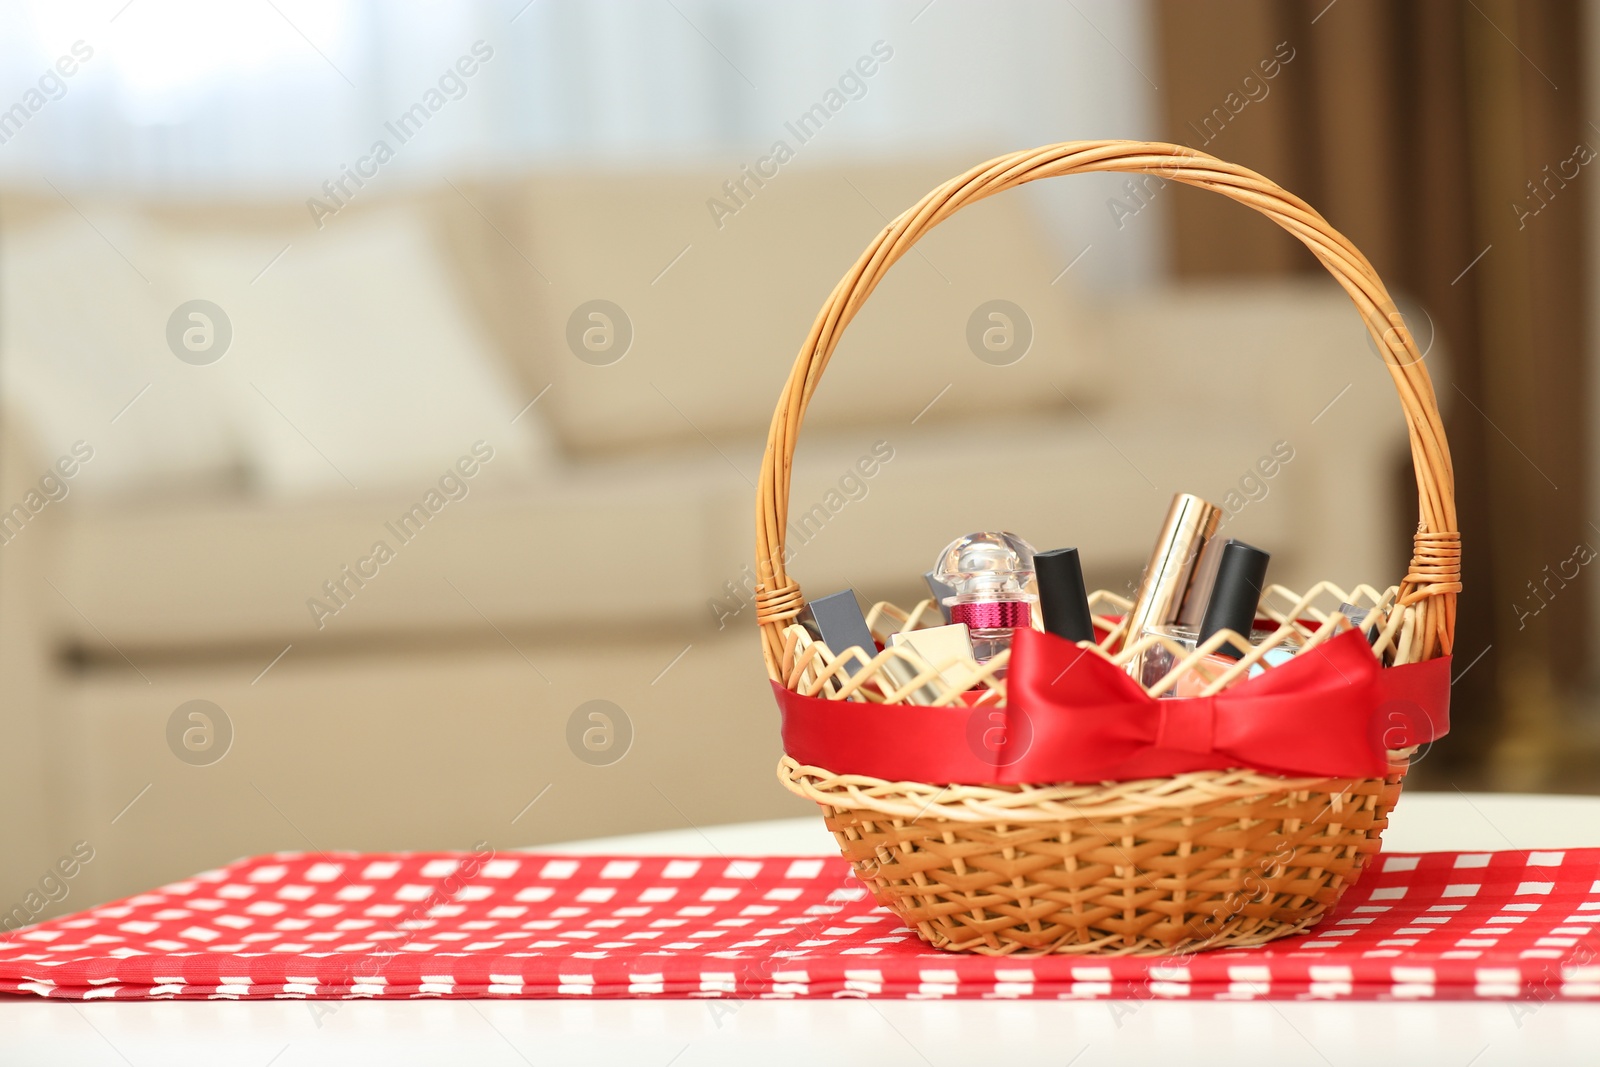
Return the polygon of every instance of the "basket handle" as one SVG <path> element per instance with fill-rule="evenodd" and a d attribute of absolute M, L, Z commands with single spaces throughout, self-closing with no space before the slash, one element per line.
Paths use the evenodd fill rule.
<path fill-rule="evenodd" d="M 1395 304 L 1367 259 L 1308 204 L 1255 172 L 1183 146 L 1157 142 L 1076 140 L 998 157 L 940 185 L 884 228 L 834 289 L 820 311 L 795 361 L 770 425 L 757 494 L 756 521 L 757 570 L 756 613 L 769 675 L 779 681 L 784 626 L 801 611 L 805 599 L 785 568 L 785 539 L 794 448 L 808 403 L 846 327 L 890 267 L 928 231 L 966 205 L 1034 180 L 1090 171 L 1146 173 L 1221 193 L 1266 215 L 1304 243 L 1351 297 L 1384 357 L 1400 399 L 1408 427 L 1419 500 L 1419 520 L 1410 567 L 1400 586 L 1399 603 L 1414 607 L 1420 659 L 1449 653 L 1453 645 L 1456 597 L 1460 589 L 1460 546 L 1450 454 L 1430 376 Z"/>

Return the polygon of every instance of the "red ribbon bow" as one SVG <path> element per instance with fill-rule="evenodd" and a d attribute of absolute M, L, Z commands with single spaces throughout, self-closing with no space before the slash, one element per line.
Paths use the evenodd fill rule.
<path fill-rule="evenodd" d="M 874 705 L 801 696 L 773 683 L 783 715 L 784 751 L 800 762 L 838 772 L 939 783 L 995 784 L 1110 781 L 1173 775 L 1193 770 L 1243 768 L 1289 776 L 1365 778 L 1382 776 L 1388 767 L 1385 750 L 1431 741 L 1448 730 L 1449 657 L 1382 670 L 1359 632 L 1347 632 L 1212 697 L 1153 699 L 1119 667 L 1058 637 L 1023 628 L 1014 640 L 1005 707 Z"/>
<path fill-rule="evenodd" d="M 1289 775 L 1382 776 L 1388 763 L 1371 735 L 1372 714 L 1379 702 L 1376 682 L 1380 668 L 1360 633 L 1348 633 L 1313 650 L 1209 697 L 1152 698 L 1127 674 L 1095 654 L 1048 635 L 1028 630 L 1017 632 L 1007 687 L 1011 713 L 1027 716 L 1035 745 L 1077 750 L 1070 777 L 1170 775 L 1188 770 L 1248 767 Z"/>

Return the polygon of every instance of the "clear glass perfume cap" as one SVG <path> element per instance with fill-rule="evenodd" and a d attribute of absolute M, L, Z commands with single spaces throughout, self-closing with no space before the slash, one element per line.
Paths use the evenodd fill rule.
<path fill-rule="evenodd" d="M 956 601 L 1029 599 L 1026 586 L 1034 577 L 1034 547 L 1025 540 L 1009 531 L 971 533 L 955 540 L 942 551 L 934 567 L 935 577 L 954 589 Z"/>

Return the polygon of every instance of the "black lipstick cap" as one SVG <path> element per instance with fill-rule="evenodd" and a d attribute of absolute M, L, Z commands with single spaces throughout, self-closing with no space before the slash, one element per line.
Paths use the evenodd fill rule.
<path fill-rule="evenodd" d="M 1075 642 L 1096 640 L 1077 547 L 1035 553 L 1034 564 L 1044 627 L 1046 631 Z"/>
<path fill-rule="evenodd" d="M 1232 630 L 1248 640 L 1262 593 L 1270 554 L 1241 541 L 1230 539 L 1224 545 L 1211 595 L 1208 601 L 1198 634 L 1198 642 L 1203 643 L 1222 629 Z M 1244 653 L 1230 644 L 1217 649 L 1218 654 L 1235 659 L 1241 658 Z"/>

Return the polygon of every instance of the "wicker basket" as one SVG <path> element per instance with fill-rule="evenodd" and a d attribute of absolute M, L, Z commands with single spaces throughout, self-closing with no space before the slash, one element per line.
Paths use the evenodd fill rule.
<path fill-rule="evenodd" d="M 889 781 L 781 761 L 778 775 L 786 787 L 819 803 L 844 855 L 873 894 L 935 947 L 984 953 L 1158 954 L 1257 944 L 1304 930 L 1318 921 L 1376 852 L 1406 769 L 1409 751 L 1395 751 L 1387 777 L 1368 779 L 1290 779 L 1244 770 L 1194 772 L 1167 778 L 1092 784 L 982 785 Z M 1436 658 L 1451 651 L 1459 577 L 1459 546 L 1449 452 L 1428 371 L 1393 302 L 1366 258 L 1305 202 L 1254 172 L 1181 146 L 1147 142 L 1067 142 L 999 157 L 942 184 L 884 228 L 832 291 L 800 351 L 771 422 L 757 498 L 757 614 L 769 676 L 785 685 L 785 632 L 805 601 L 784 565 L 791 460 L 807 404 L 844 330 L 888 269 L 927 231 L 967 204 L 1036 179 L 1085 172 L 1145 173 L 1219 192 L 1263 213 L 1300 239 L 1348 292 L 1386 360 L 1406 417 L 1419 493 L 1419 522 L 1410 569 L 1394 592 L 1405 619 L 1397 662 Z"/>

